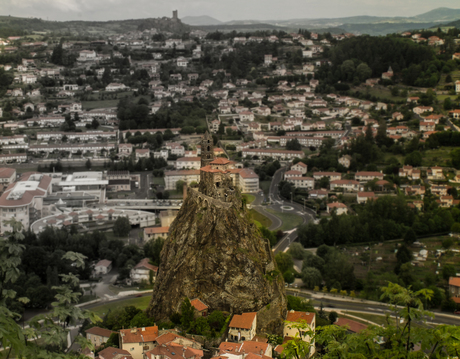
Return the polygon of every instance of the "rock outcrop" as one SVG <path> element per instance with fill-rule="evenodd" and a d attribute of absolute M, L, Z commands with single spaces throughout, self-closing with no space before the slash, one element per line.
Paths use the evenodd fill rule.
<path fill-rule="evenodd" d="M 147 313 L 157 320 L 166 320 L 174 313 L 179 311 L 184 298 L 199 298 L 213 310 L 227 311 L 234 314 L 240 314 L 244 312 L 258 312 L 257 332 L 282 333 L 283 321 L 286 315 L 286 301 L 283 278 L 277 269 L 273 254 L 268 241 L 262 237 L 259 230 L 252 222 L 241 199 L 238 189 L 231 188 L 235 193 L 230 201 L 225 201 L 228 197 L 216 198 L 206 195 L 198 190 L 189 188 L 187 196 L 173 223 L 161 254 L 161 262 L 152 297 Z"/>

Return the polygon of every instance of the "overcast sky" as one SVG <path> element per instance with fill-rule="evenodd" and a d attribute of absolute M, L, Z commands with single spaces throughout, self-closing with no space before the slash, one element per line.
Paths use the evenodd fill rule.
<path fill-rule="evenodd" d="M 177 9 L 180 17 L 191 16 L 208 15 L 222 21 L 255 19 L 253 20 L 283 20 L 297 18 L 312 18 L 341 17 L 361 15 L 384 16 L 414 16 L 431 10 L 438 7 L 460 8 L 460 0 L 0 0 L 0 15 L 7 15 L 23 17 L 37 17 L 50 20 L 111 20 L 171 16 L 171 11 Z"/>

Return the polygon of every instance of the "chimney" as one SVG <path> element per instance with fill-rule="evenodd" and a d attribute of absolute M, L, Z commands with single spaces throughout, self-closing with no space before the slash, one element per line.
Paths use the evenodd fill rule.
<path fill-rule="evenodd" d="M 145 331 L 145 327 L 142 327 L 142 331 Z"/>

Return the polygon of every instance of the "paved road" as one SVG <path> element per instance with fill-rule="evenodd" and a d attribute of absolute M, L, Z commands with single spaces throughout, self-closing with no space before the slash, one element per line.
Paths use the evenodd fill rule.
<path fill-rule="evenodd" d="M 282 221 L 276 216 L 264 210 L 267 208 L 273 209 L 274 211 L 295 214 L 301 216 L 303 220 L 302 224 L 307 223 L 315 218 L 316 214 L 314 211 L 299 204 L 291 201 L 287 201 L 280 197 L 278 187 L 279 182 L 283 179 L 284 173 L 287 169 L 287 167 L 283 167 L 275 172 L 270 185 L 269 193 L 270 205 L 266 206 L 262 206 L 261 203 L 264 196 L 258 195 L 253 203 L 253 208 L 262 214 L 267 216 L 272 222 L 272 224 L 269 228 L 270 230 L 274 230 L 278 228 L 282 225 Z M 275 253 L 286 251 L 290 244 L 297 239 L 297 230 L 295 229 L 291 231 L 285 233 L 286 234 L 278 243 L 274 248 Z"/>
<path fill-rule="evenodd" d="M 393 313 L 386 304 L 377 302 L 365 301 L 358 299 L 350 300 L 352 299 L 345 298 L 345 300 L 341 297 L 334 298 L 329 295 L 324 296 L 320 293 L 312 294 L 309 292 L 299 290 L 287 289 L 286 294 L 308 298 L 312 298 L 313 305 L 316 307 L 320 307 L 322 303 L 325 310 L 343 310 L 373 314 L 380 314 L 384 315 Z M 428 320 L 428 323 L 439 324 L 460 325 L 460 316 L 453 315 L 436 311 L 434 311 L 435 317 Z"/>

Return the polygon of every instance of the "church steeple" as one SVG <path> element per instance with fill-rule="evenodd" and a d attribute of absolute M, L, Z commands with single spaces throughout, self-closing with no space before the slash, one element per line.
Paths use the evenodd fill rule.
<path fill-rule="evenodd" d="M 201 141 L 201 167 L 203 167 L 209 165 L 214 159 L 214 152 L 213 139 L 211 133 L 210 135 L 208 131 L 207 130 L 204 136 Z"/>

